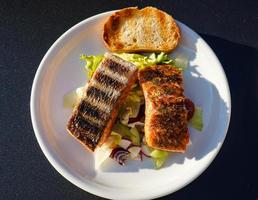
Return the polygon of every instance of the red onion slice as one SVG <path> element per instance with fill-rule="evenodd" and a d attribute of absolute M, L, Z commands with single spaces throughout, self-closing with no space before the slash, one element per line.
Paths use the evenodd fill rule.
<path fill-rule="evenodd" d="M 129 155 L 129 151 L 126 150 L 120 147 L 113 149 L 110 155 L 110 157 L 116 161 L 121 165 L 124 165 L 126 160 L 128 159 Z"/>

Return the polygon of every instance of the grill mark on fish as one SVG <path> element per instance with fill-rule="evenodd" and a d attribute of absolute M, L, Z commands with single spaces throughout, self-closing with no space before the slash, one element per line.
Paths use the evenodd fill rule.
<path fill-rule="evenodd" d="M 78 113 L 72 117 L 71 122 L 72 123 L 68 124 L 68 128 L 73 135 L 88 146 L 91 149 L 95 149 L 95 147 L 96 147 L 101 134 L 103 129 L 103 126 L 101 126 L 92 122 L 90 122 L 84 119 L 80 114 L 81 113 Z"/>
<path fill-rule="evenodd" d="M 105 66 L 114 72 L 116 72 L 122 75 L 125 75 L 131 70 L 127 68 L 121 65 L 121 64 L 114 61 L 110 59 L 106 59 L 103 63 L 104 67 Z"/>
<path fill-rule="evenodd" d="M 103 111 L 107 111 L 105 112 L 108 113 L 111 111 L 112 107 L 112 105 L 108 104 L 106 104 L 106 102 L 101 101 L 93 97 L 87 96 L 85 96 L 83 100 L 86 102 L 90 103 L 91 105 L 96 107 Z"/>
<path fill-rule="evenodd" d="M 95 71 L 98 72 L 99 72 L 112 78 L 113 79 L 117 80 L 117 81 L 121 82 L 121 83 L 126 85 L 128 81 L 128 78 L 124 75 L 122 75 L 116 72 L 109 69 L 109 68 L 102 64 L 102 67 L 99 68 Z"/>
<path fill-rule="evenodd" d="M 75 126 L 83 128 L 83 129 L 88 131 L 89 132 L 94 134 L 98 134 L 100 130 L 101 132 L 102 128 L 102 127 L 97 124 L 95 124 L 84 119 L 83 116 L 81 116 L 78 112 L 78 115 L 76 116 L 74 121 L 75 125 Z"/>
<path fill-rule="evenodd" d="M 119 96 L 120 94 L 120 90 L 121 92 L 122 88 L 118 89 L 112 88 L 114 87 L 106 86 L 104 85 L 99 83 L 96 79 L 92 78 L 91 83 L 92 83 L 91 85 L 100 90 L 104 92 L 109 96 Z"/>
<path fill-rule="evenodd" d="M 87 95 L 92 97 L 103 102 L 105 102 L 109 104 L 115 104 L 117 100 L 117 96 L 112 95 L 105 92 L 94 86 L 90 86 L 86 92 Z"/>
<path fill-rule="evenodd" d="M 100 83 L 101 84 L 106 86 L 107 87 L 112 87 L 117 90 L 118 89 L 122 88 L 123 86 L 124 88 L 124 84 L 113 78 L 101 72 L 96 72 L 95 77 L 94 75 L 94 79 Z"/>
<path fill-rule="evenodd" d="M 104 126 L 106 122 L 107 121 L 102 121 L 97 118 L 91 116 L 83 113 L 81 112 L 80 111 L 81 116 L 86 120 L 84 121 L 88 121 L 88 122 L 102 126 Z"/>
<path fill-rule="evenodd" d="M 108 118 L 107 113 L 106 113 L 98 108 L 98 107 L 93 105 L 90 103 L 83 100 L 84 101 L 81 101 L 78 107 L 78 111 L 79 110 L 81 114 L 82 112 L 83 117 L 89 116 L 95 119 L 96 122 L 97 120 L 99 124 L 100 123 L 102 122 L 102 125 L 105 120 L 106 122 L 107 116 Z"/>

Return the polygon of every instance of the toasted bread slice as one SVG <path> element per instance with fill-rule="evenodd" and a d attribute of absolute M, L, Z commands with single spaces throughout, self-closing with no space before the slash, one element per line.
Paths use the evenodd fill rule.
<path fill-rule="evenodd" d="M 138 7 L 129 7 L 116 12 L 110 16 L 104 25 L 103 39 L 107 47 L 110 51 L 119 52 L 169 52 L 173 50 L 178 44 L 180 37 L 180 31 L 174 19 L 168 14 L 156 8 L 152 7 L 148 7 L 141 9 L 136 8 Z"/>
<path fill-rule="evenodd" d="M 157 65 L 155 66 L 147 67 L 139 71 L 138 75 L 139 81 L 144 93 L 146 107 L 145 108 L 145 134 L 147 145 L 155 149 L 176 152 L 184 152 L 189 142 L 189 134 L 187 125 L 188 111 L 186 107 L 186 99 L 183 93 L 183 81 L 182 72 L 176 68 L 166 65 Z"/>

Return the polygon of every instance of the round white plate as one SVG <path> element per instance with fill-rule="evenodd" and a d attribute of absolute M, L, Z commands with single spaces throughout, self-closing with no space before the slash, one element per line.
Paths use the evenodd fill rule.
<path fill-rule="evenodd" d="M 112 161 L 109 161 L 99 169 L 95 169 L 93 154 L 89 152 L 75 139 L 66 132 L 66 124 L 72 111 L 63 107 L 63 95 L 86 82 L 86 77 L 83 71 L 84 63 L 78 59 L 82 53 L 91 54 L 101 54 L 107 51 L 103 44 L 101 35 L 104 21 L 113 11 L 97 15 L 85 20 L 71 28 L 58 39 L 47 52 L 40 64 L 34 80 L 31 95 L 31 118 L 36 137 L 42 150 L 50 162 L 58 172 L 71 182 L 84 190 L 99 196 L 112 199 L 147 199 L 159 197 L 176 191 L 188 184 L 200 175 L 210 164 L 218 152 L 225 138 L 229 123 L 231 108 L 230 93 L 226 77 L 222 67 L 215 54 L 202 38 L 192 30 L 178 21 L 182 34 L 182 39 L 179 46 L 170 56 L 175 57 L 183 55 L 190 58 L 190 67 L 184 72 L 185 95 L 203 109 L 204 123 L 204 130 L 200 132 L 190 128 L 191 144 L 185 153 L 172 153 L 164 167 L 159 170 L 153 169 L 153 164 L 150 159 L 146 159 L 142 162 L 138 161 L 131 161 L 125 166 L 120 166 Z"/>

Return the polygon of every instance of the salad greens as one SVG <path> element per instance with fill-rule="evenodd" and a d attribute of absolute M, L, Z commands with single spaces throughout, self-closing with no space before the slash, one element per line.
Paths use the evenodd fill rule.
<path fill-rule="evenodd" d="M 162 52 L 158 54 L 154 53 L 142 55 L 141 54 L 129 53 L 118 53 L 114 55 L 116 55 L 127 61 L 134 63 L 139 69 L 141 69 L 145 67 L 157 64 L 167 64 L 176 67 L 181 68 L 179 69 L 184 70 L 187 68 L 188 64 L 188 59 L 186 58 L 177 58 L 173 60 L 173 59 L 169 58 L 169 56 L 163 52 Z M 81 55 L 80 59 L 86 62 L 85 68 L 88 72 L 88 76 L 91 77 L 96 69 L 97 69 L 97 67 L 104 57 L 104 55 L 98 55 L 96 56 L 92 55 L 88 56 L 84 54 L 82 55 Z"/>
<path fill-rule="evenodd" d="M 153 150 L 150 154 L 154 162 L 156 169 L 159 169 L 165 162 L 167 158 L 168 154 L 168 152 L 160 150 Z"/>
<path fill-rule="evenodd" d="M 183 69 L 181 70 L 186 70 L 186 68 L 187 68 L 189 63 L 189 59 L 187 57 L 181 56 L 176 58 L 172 61 L 174 61 L 174 65 L 177 67 Z"/>
<path fill-rule="evenodd" d="M 171 60 L 168 56 L 168 55 L 163 52 L 158 54 L 152 53 L 151 54 L 144 56 L 144 55 L 128 53 L 124 53 L 116 54 L 118 56 L 125 60 L 126 60 L 133 63 L 138 67 L 141 69 L 142 68 L 156 64 L 165 64 L 174 65 L 173 60 Z"/>
<path fill-rule="evenodd" d="M 118 117 L 121 123 L 125 125 L 128 125 L 130 117 L 131 118 L 135 118 L 138 116 L 140 109 L 140 107 L 143 103 L 144 105 L 144 97 L 142 91 L 137 83 L 135 85 L 132 90 L 129 94 L 125 101 L 121 107 L 119 111 Z"/>
<path fill-rule="evenodd" d="M 130 128 L 127 126 L 118 122 L 114 125 L 113 130 L 118 133 L 124 138 L 130 138 L 131 135 Z"/>
<path fill-rule="evenodd" d="M 110 136 L 113 140 L 113 144 L 116 145 L 118 145 L 120 142 L 122 138 L 122 136 L 120 134 L 115 132 L 116 131 L 112 131 Z"/>
<path fill-rule="evenodd" d="M 195 107 L 195 111 L 193 116 L 191 120 L 190 119 L 190 124 L 191 126 L 199 131 L 202 131 L 203 127 L 203 123 L 202 110 L 200 107 Z"/>
<path fill-rule="evenodd" d="M 138 146 L 142 145 L 140 144 L 141 142 L 140 133 L 138 131 L 136 127 L 134 127 L 130 129 L 130 134 L 131 132 L 130 138 L 133 144 Z"/>
<path fill-rule="evenodd" d="M 138 115 L 140 109 L 140 105 L 141 105 L 139 101 L 136 101 L 132 99 L 127 99 L 126 101 L 121 107 L 119 111 L 119 113 L 118 118 L 119 118 L 121 123 L 127 125 L 129 123 L 129 119 L 132 118 L 136 118 Z"/>
<path fill-rule="evenodd" d="M 118 122 L 114 125 L 113 130 L 118 133 L 124 138 L 126 138 L 130 140 L 134 145 L 140 145 L 141 140 L 139 131 L 138 130 L 136 127 L 131 128 L 125 125 Z"/>
<path fill-rule="evenodd" d="M 96 56 L 92 55 L 88 56 L 84 54 L 82 55 L 81 55 L 80 59 L 86 62 L 85 69 L 88 70 L 88 76 L 91 77 L 92 77 L 93 74 L 104 57 L 104 55 L 98 55 Z"/>
<path fill-rule="evenodd" d="M 142 160 L 144 156 L 152 159 L 155 167 L 157 169 L 161 168 L 165 163 L 168 156 L 169 152 L 160 150 L 155 150 L 147 146 L 142 128 L 145 124 L 141 121 L 134 121 L 133 123 L 129 123 L 130 119 L 136 119 L 140 114 L 140 108 L 145 102 L 143 93 L 138 82 L 133 87 L 119 111 L 118 117 L 111 134 L 103 145 L 94 152 L 96 160 L 96 167 L 98 167 L 106 160 L 110 157 L 111 158 L 119 163 L 119 164 L 124 165 L 126 160 L 130 158 L 136 160 Z M 127 61 L 134 63 L 139 69 L 156 64 L 165 64 L 185 70 L 188 65 L 188 60 L 184 57 L 178 57 L 174 59 L 169 58 L 169 56 L 163 52 L 157 54 L 155 53 L 140 55 L 142 54 L 128 53 L 121 53 L 116 55 Z M 91 77 L 104 57 L 104 55 L 86 55 L 84 54 L 79 58 L 85 62 L 85 68 L 88 72 L 88 76 Z M 73 109 L 83 95 L 83 87 L 80 87 L 64 96 L 63 103 L 64 107 Z M 191 126 L 200 131 L 202 131 L 203 125 L 201 108 L 196 107 L 193 117 L 189 122 Z"/>

